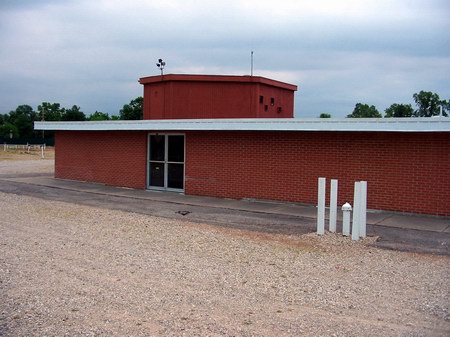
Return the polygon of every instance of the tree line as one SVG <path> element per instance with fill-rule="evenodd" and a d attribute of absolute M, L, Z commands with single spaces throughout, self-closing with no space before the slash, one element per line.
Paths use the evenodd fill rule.
<path fill-rule="evenodd" d="M 60 103 L 43 102 L 38 106 L 36 111 L 29 105 L 19 105 L 16 109 L 4 114 L 0 114 L 0 137 L 5 139 L 14 138 L 28 139 L 31 138 L 38 138 L 42 136 L 40 131 L 34 131 L 34 121 L 90 121 L 113 120 L 131 120 L 142 119 L 142 115 L 143 97 L 138 97 L 132 100 L 121 109 L 119 115 L 110 115 L 107 113 L 97 111 L 87 116 L 78 105 L 74 105 L 70 108 L 61 107 Z M 47 136 L 51 136 L 53 133 L 47 133 Z"/>
<path fill-rule="evenodd" d="M 19 105 L 16 109 L 4 114 L 0 114 L 0 138 L 8 139 L 11 138 L 37 138 L 42 137 L 40 133 L 34 130 L 34 121 L 91 121 L 114 120 L 137 120 L 142 119 L 143 111 L 143 97 L 138 97 L 123 106 L 118 115 L 110 115 L 107 113 L 97 111 L 87 116 L 78 105 L 74 105 L 70 108 L 61 107 L 60 103 L 43 102 L 38 106 L 36 111 L 29 105 Z M 384 111 L 384 118 L 397 117 L 430 117 L 439 115 L 442 106 L 442 113 L 445 117 L 450 115 L 450 100 L 442 100 L 437 93 L 423 91 L 414 94 L 413 98 L 416 105 L 416 109 L 413 108 L 411 104 L 393 104 Z M 349 118 L 381 118 L 383 116 L 374 105 L 357 103 L 352 113 L 346 116 Z M 332 116 L 327 113 L 322 113 L 319 118 L 329 118 Z M 48 132 L 47 137 L 53 134 Z"/>
<path fill-rule="evenodd" d="M 440 115 L 442 106 L 442 116 L 450 116 L 450 100 L 440 99 L 439 95 L 435 93 L 426 91 L 421 91 L 412 95 L 417 109 L 414 109 L 411 104 L 401 104 L 395 103 L 388 107 L 384 112 L 384 118 L 401 117 L 431 117 Z M 374 105 L 372 105 L 357 103 L 352 113 L 348 114 L 346 118 L 382 118 L 383 116 Z M 327 113 L 323 113 L 318 117 L 323 118 L 329 118 L 332 116 Z"/>

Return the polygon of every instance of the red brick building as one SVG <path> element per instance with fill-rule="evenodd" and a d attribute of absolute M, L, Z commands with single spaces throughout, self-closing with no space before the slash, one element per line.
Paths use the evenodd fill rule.
<path fill-rule="evenodd" d="M 294 109 L 294 93 L 297 89 L 297 86 L 261 77 L 253 76 L 191 75 L 170 75 L 141 78 L 139 82 L 144 85 L 144 110 L 143 115 L 144 119 L 187 119 L 210 118 L 292 118 Z"/>
<path fill-rule="evenodd" d="M 368 208 L 373 209 L 450 216 L 450 118 L 330 119 L 293 119 L 293 96 L 296 86 L 260 77 L 243 76 L 166 75 L 139 79 L 144 86 L 144 121 L 70 122 L 36 122 L 36 129 L 56 130 L 55 178 L 95 182 L 139 189 L 152 189 L 189 194 L 240 199 L 251 198 L 315 204 L 317 197 L 317 177 L 339 179 L 338 204 L 353 200 L 353 182 L 363 180 L 368 181 Z"/>

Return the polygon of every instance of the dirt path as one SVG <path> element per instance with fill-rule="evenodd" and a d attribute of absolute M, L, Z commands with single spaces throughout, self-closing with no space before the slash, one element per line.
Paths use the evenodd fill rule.
<path fill-rule="evenodd" d="M 443 336 L 449 336 L 450 259 L 446 257 L 381 250 L 367 246 L 369 241 L 355 243 L 338 236 L 330 235 L 320 238 L 313 234 L 298 236 L 258 234 L 178 220 L 172 220 L 138 214 L 0 193 L 0 335 L 11 336 L 69 335 L 74 336 L 109 335 L 176 336 Z"/>

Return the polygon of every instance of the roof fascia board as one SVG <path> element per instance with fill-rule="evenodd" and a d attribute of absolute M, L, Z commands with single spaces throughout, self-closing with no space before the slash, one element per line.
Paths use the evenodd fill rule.
<path fill-rule="evenodd" d="M 90 131 L 148 131 L 153 130 L 182 131 L 298 131 L 334 131 L 357 132 L 450 132 L 450 118 L 443 117 L 441 118 L 425 118 L 353 119 L 329 119 L 325 120 L 315 119 L 204 119 L 156 120 L 110 121 L 80 122 L 35 122 L 35 130 Z"/>
<path fill-rule="evenodd" d="M 139 83 L 144 85 L 147 84 L 174 81 L 204 82 L 217 82 L 260 83 L 276 87 L 293 91 L 297 91 L 298 87 L 295 85 L 271 79 L 259 76 L 252 76 L 246 75 L 242 76 L 232 75 L 201 75 L 179 74 L 167 74 L 165 75 L 160 75 L 140 78 Z"/>

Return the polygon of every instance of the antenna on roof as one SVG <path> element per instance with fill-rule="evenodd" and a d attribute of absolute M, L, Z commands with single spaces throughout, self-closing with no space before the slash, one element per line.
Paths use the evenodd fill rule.
<path fill-rule="evenodd" d="M 161 76 L 163 75 L 163 71 L 166 64 L 161 58 L 159 60 L 158 58 L 158 63 L 156 63 L 157 67 L 159 68 L 161 72 Z"/>
<path fill-rule="evenodd" d="M 251 52 L 251 76 L 253 76 L 253 56 L 254 52 L 252 50 Z"/>

